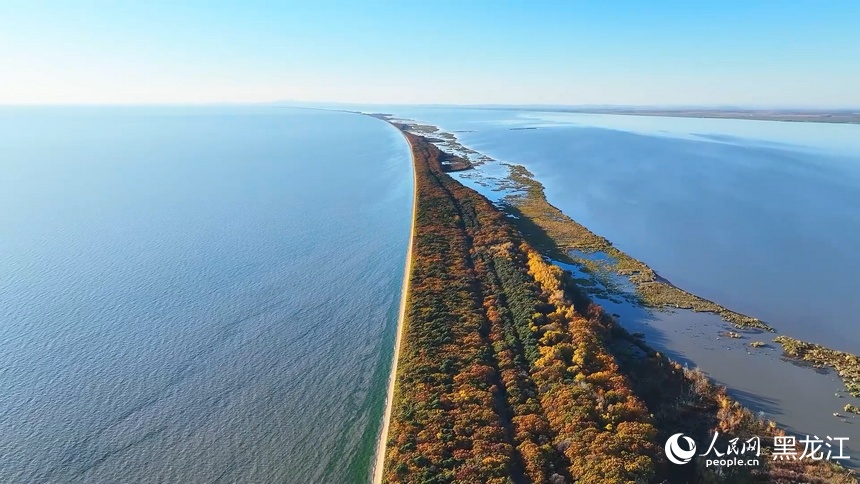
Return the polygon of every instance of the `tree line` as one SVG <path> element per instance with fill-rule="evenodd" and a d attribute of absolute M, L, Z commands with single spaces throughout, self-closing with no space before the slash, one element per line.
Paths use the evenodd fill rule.
<path fill-rule="evenodd" d="M 543 259 L 490 201 L 447 175 L 441 151 L 422 137 L 405 132 L 413 150 L 416 179 L 416 214 L 410 281 L 389 433 L 386 437 L 384 481 L 394 483 L 560 483 L 733 482 L 853 482 L 847 472 L 820 464 L 808 466 L 763 462 L 761 467 L 720 474 L 701 467 L 667 465 L 661 447 L 670 433 L 685 432 L 704 443 L 716 428 L 742 436 L 779 432 L 773 426 L 759 420 L 698 374 L 679 367 L 624 330 L 576 286 L 569 274 Z"/>

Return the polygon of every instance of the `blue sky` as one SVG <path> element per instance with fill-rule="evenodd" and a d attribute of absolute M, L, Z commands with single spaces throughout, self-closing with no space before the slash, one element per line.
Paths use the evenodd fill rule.
<path fill-rule="evenodd" d="M 723 104 L 769 106 L 860 106 L 860 0 L 806 1 L 521 1 L 445 0 L 225 2 L 213 1 L 38 1 L 0 0 L 0 104 L 103 103 L 197 103 L 289 100 L 375 103 L 648 104 Z"/>

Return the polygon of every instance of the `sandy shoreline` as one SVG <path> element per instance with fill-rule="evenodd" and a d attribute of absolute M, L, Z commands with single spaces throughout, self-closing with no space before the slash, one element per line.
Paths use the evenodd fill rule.
<path fill-rule="evenodd" d="M 409 147 L 410 155 L 413 171 L 413 203 L 409 242 L 407 252 L 400 308 L 393 355 L 393 362 L 389 378 L 389 382 L 386 399 L 386 404 L 382 427 L 377 444 L 375 461 L 373 471 L 373 484 L 382 484 L 385 459 L 387 437 L 390 424 L 401 342 L 406 313 L 406 309 L 412 265 L 412 252 L 415 229 L 417 202 L 417 182 L 415 172 L 415 161 L 411 143 L 401 131 Z"/>

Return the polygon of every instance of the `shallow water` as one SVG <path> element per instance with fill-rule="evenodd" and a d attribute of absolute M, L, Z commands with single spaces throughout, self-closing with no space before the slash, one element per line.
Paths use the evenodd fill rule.
<path fill-rule="evenodd" d="M 757 330 L 740 330 L 725 322 L 717 315 L 684 310 L 668 311 L 653 311 L 622 301 L 595 297 L 595 301 L 632 333 L 642 333 L 650 346 L 689 368 L 699 368 L 718 384 L 727 386 L 729 394 L 761 417 L 774 421 L 783 429 L 798 436 L 845 437 L 849 439 L 844 446 L 845 454 L 853 458 L 841 464 L 856 468 L 860 451 L 860 417 L 842 410 L 846 404 L 860 405 L 860 399 L 851 396 L 836 373 L 831 370 L 812 371 L 808 366 L 788 362 L 782 358 L 781 346 L 770 341 L 773 335 Z M 588 277 L 575 266 L 554 261 L 556 265 L 570 271 L 577 277 Z M 764 342 L 766 346 L 759 348 L 748 347 L 750 342 Z M 730 331 L 740 334 L 742 338 L 731 338 L 725 334 Z M 842 417 L 833 417 L 838 412 Z M 622 288 L 624 281 L 619 278 Z"/>
<path fill-rule="evenodd" d="M 547 113 L 481 110 L 403 109 L 394 113 L 460 131 L 457 138 L 466 146 L 499 160 L 524 165 L 545 185 L 548 201 L 627 253 L 642 260 L 673 283 L 737 311 L 766 320 L 783 333 L 845 351 L 860 352 L 860 332 L 855 330 L 860 301 L 853 293 L 860 283 L 860 226 L 860 125 Z M 532 126 L 540 129 L 511 129 Z"/>
<path fill-rule="evenodd" d="M 391 358 L 411 212 L 412 182 L 408 147 L 397 131 L 376 120 L 355 115 L 270 108 L 3 108 L 0 112 L 0 386 L 0 482 L 366 482 L 379 427 Z"/>
<path fill-rule="evenodd" d="M 492 183 L 507 174 L 503 162 L 525 165 L 545 187 L 549 202 L 632 256 L 637 257 L 678 286 L 770 323 L 781 333 L 860 354 L 860 333 L 855 329 L 860 302 L 852 293 L 860 284 L 860 213 L 860 126 L 824 124 L 545 113 L 491 110 L 393 109 L 387 111 L 454 131 L 462 144 L 497 160 L 454 176 L 495 201 L 506 194 Z M 631 331 L 645 333 L 647 342 L 679 362 L 700 368 L 751 409 L 800 435 L 850 437 L 848 449 L 860 449 L 860 421 L 842 408 L 859 400 L 849 397 L 835 372 L 824 374 L 782 360 L 780 346 L 770 341 L 774 335 L 747 333 L 738 341 L 720 335 L 731 328 L 717 316 L 683 311 L 673 313 L 651 312 L 623 303 L 598 300 Z M 744 346 L 756 339 L 770 344 L 764 349 L 751 349 Z M 833 416 L 834 411 L 845 416 L 845 422 Z"/>

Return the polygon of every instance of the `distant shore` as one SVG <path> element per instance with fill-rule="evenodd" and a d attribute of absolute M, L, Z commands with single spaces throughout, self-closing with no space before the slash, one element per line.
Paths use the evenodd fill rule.
<path fill-rule="evenodd" d="M 669 117 L 698 118 L 731 119 L 770 121 L 789 122 L 803 122 L 849 124 L 860 124 L 860 111 L 848 110 L 843 111 L 837 110 L 755 110 L 733 109 L 655 109 L 617 108 L 609 107 L 605 108 L 553 108 L 535 109 L 539 111 L 587 114 L 604 114 Z"/>

